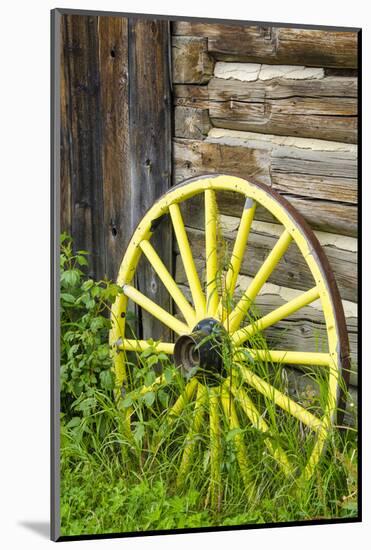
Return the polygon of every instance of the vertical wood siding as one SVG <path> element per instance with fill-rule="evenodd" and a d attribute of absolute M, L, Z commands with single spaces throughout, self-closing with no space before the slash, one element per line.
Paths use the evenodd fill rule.
<path fill-rule="evenodd" d="M 171 186 L 171 86 L 169 68 L 169 25 L 165 21 L 130 19 L 124 17 L 63 15 L 61 19 L 61 174 L 61 229 L 73 235 L 75 249 L 85 249 L 91 253 L 89 275 L 97 279 L 105 277 L 115 280 L 124 253 L 133 231 L 147 209 Z M 146 266 L 143 274 L 137 282 L 142 291 L 164 307 L 169 307 L 169 298 L 154 276 L 150 268 Z M 169 228 L 165 229 L 162 238 L 155 237 L 157 249 L 164 261 L 171 262 L 171 240 Z M 163 329 L 146 317 L 142 319 L 143 336 L 163 337 Z"/>

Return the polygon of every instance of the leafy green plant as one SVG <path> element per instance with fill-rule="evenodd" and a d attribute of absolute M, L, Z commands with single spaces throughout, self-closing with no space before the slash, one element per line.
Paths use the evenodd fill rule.
<path fill-rule="evenodd" d="M 94 408 L 96 403 L 94 396 L 94 390 L 111 391 L 114 387 L 114 377 L 108 342 L 108 335 L 110 327 L 109 310 L 116 297 L 121 291 L 120 287 L 107 280 L 95 281 L 86 275 L 86 268 L 88 264 L 87 252 L 83 251 L 74 252 L 72 240 L 68 235 L 62 233 L 61 242 L 60 267 L 61 355 L 61 369 L 60 373 L 61 395 L 61 409 L 68 419 L 84 416 Z"/>

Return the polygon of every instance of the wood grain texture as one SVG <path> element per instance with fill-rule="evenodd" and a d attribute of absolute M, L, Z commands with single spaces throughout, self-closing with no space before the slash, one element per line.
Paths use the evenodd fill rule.
<path fill-rule="evenodd" d="M 251 25 L 218 24 L 212 23 L 178 21 L 173 24 L 173 31 L 175 35 L 208 37 L 208 50 L 217 60 L 302 65 L 324 67 L 357 68 L 357 32 L 353 31 L 340 32 L 336 31 L 255 26 Z"/>
<path fill-rule="evenodd" d="M 214 62 L 208 53 L 207 42 L 207 38 L 189 37 L 178 37 L 174 36 L 172 39 L 172 79 L 174 83 L 181 83 L 202 84 L 208 82 L 213 74 Z"/>
<path fill-rule="evenodd" d="M 334 78 L 329 79 L 306 81 L 283 79 L 275 79 L 266 81 L 242 82 L 236 80 L 212 79 L 208 85 L 209 97 L 209 115 L 214 126 L 218 127 L 289 136 L 314 137 L 320 139 L 355 143 L 357 139 L 357 118 L 356 79 Z"/>
<path fill-rule="evenodd" d="M 211 125 L 207 110 L 190 107 L 179 106 L 174 108 L 174 132 L 175 136 L 181 136 L 188 139 L 203 139 L 208 133 L 212 126 Z"/>
<path fill-rule="evenodd" d="M 171 110 L 170 77 L 168 62 L 169 29 L 166 21 L 157 21 L 134 19 L 129 21 L 129 105 L 130 121 L 131 195 L 132 229 L 136 225 L 143 215 L 159 196 L 169 189 L 171 181 Z M 158 282 L 158 278 L 148 263 L 143 262 L 142 269 L 138 270 L 137 284 L 139 289 L 151 299 L 169 311 L 171 303 L 167 290 Z M 152 243 L 166 265 L 171 266 L 171 227 L 164 222 L 152 238 Z M 170 336 L 167 328 L 143 311 L 142 318 L 142 337 L 168 340 Z"/>
<path fill-rule="evenodd" d="M 258 181 L 271 186 L 270 167 L 270 153 L 267 149 L 261 148 L 253 148 L 224 145 L 217 143 L 210 143 L 206 141 L 197 140 L 175 139 L 173 145 L 174 163 L 174 183 L 178 183 L 184 179 L 208 173 L 225 173 L 247 178 L 252 177 Z"/>
<path fill-rule="evenodd" d="M 203 109 L 208 109 L 209 101 L 209 95 L 207 86 L 202 86 L 187 84 L 176 84 L 173 88 L 173 100 L 175 106 L 179 106 Z"/>
<path fill-rule="evenodd" d="M 212 78 L 205 89 L 199 90 L 197 86 L 175 86 L 175 105 L 190 106 L 207 109 L 213 126 L 230 129 L 289 136 L 311 137 L 328 140 L 353 143 L 357 141 L 357 78 L 328 77 L 321 79 L 298 80 L 287 78 L 277 78 L 247 82 L 232 79 Z M 187 137 L 177 133 L 176 137 Z"/>
<path fill-rule="evenodd" d="M 171 112 L 169 56 L 169 27 L 165 21 L 129 19 L 125 17 L 62 15 L 61 142 L 61 166 L 62 228 L 72 234 L 76 249 L 85 249 L 91 253 L 89 275 L 97 279 L 107 276 L 114 280 L 133 231 L 152 203 L 170 187 L 171 167 Z M 159 288 L 155 277 L 149 266 L 145 265 L 143 274 L 138 277 L 138 285 L 143 292 L 165 308 L 169 308 L 169 297 L 165 289 Z M 144 315 L 140 319 L 139 336 L 146 334 L 147 337 L 170 336 L 160 323 L 149 319 Z M 170 227 L 163 226 L 163 236 L 155 235 L 154 242 L 165 262 L 171 262 Z"/>
<path fill-rule="evenodd" d="M 128 83 L 128 22 L 127 18 L 99 17 L 98 27 L 99 39 L 99 63 L 101 83 L 102 148 L 104 209 L 104 226 L 106 266 L 106 275 L 111 279 L 115 280 L 124 251 L 128 244 L 131 234 L 130 222 L 131 190 L 127 184 L 130 180 L 130 173 Z"/>
<path fill-rule="evenodd" d="M 61 181 L 64 204 L 70 199 L 70 225 L 62 228 L 71 231 L 76 249 L 82 249 L 90 251 L 90 276 L 101 278 L 105 273 L 104 237 L 102 232 L 103 220 L 102 160 L 101 156 L 102 136 L 99 63 L 98 58 L 98 17 L 63 15 L 62 20 L 63 31 L 62 60 L 62 71 L 65 75 L 63 82 L 64 90 L 61 95 L 62 103 L 62 112 L 68 112 L 68 118 L 62 119 L 68 126 L 61 129 L 65 148 L 62 155 L 65 167 L 69 163 L 69 169 L 62 170 L 62 176 L 69 176 L 69 182 L 65 177 Z M 66 222 L 62 215 L 62 224 Z"/>
<path fill-rule="evenodd" d="M 68 99 L 70 91 L 70 75 L 68 58 L 69 52 L 67 46 L 68 42 L 67 29 L 67 24 L 62 24 L 60 30 L 60 38 L 62 46 L 60 64 L 61 62 L 60 79 L 60 179 L 60 200 L 61 230 L 71 234 L 72 227 L 71 198 L 71 157 L 70 153 L 71 131 L 71 126 L 70 122 L 71 118 L 69 101 Z"/>
<path fill-rule="evenodd" d="M 174 165 L 174 184 L 184 179 L 208 173 L 226 173 L 263 183 L 276 189 L 286 197 L 299 211 L 314 229 L 352 236 L 357 236 L 357 181 L 356 160 L 353 153 L 338 151 L 314 151 L 300 147 L 274 146 L 250 141 L 243 145 L 228 145 L 218 141 L 214 142 L 194 140 L 175 139 L 173 151 Z M 226 192 L 220 202 L 221 213 L 239 216 L 244 199 L 237 194 Z M 264 221 L 275 221 L 268 212 L 259 208 L 255 217 Z"/>

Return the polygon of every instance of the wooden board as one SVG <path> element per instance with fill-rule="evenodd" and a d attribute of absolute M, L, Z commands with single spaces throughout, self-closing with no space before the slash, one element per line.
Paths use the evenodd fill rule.
<path fill-rule="evenodd" d="M 213 73 L 214 61 L 208 53 L 207 46 L 207 38 L 189 37 L 175 37 L 172 38 L 172 81 L 175 83 L 185 83 L 200 84 L 208 82 Z"/>
<path fill-rule="evenodd" d="M 167 21 L 129 20 L 129 68 L 130 91 L 129 98 L 131 179 L 130 181 L 132 218 L 130 223 L 133 230 L 146 212 L 160 196 L 168 190 L 171 184 L 171 100 L 168 46 L 169 42 Z M 159 284 L 152 268 L 148 263 L 144 263 L 143 268 L 138 270 L 137 285 L 143 293 L 168 311 L 171 303 L 169 293 Z M 162 223 L 161 230 L 153 235 L 152 243 L 167 266 L 171 266 L 172 247 L 170 226 Z M 170 333 L 169 329 L 145 312 L 142 314 L 142 338 L 169 339 Z"/>
<path fill-rule="evenodd" d="M 216 59 L 221 60 L 279 64 L 305 65 L 323 67 L 357 68 L 357 31 L 333 31 L 272 27 L 266 26 L 206 23 L 194 21 L 178 21 L 173 24 L 173 35 L 208 37 L 208 50 Z"/>
<path fill-rule="evenodd" d="M 90 251 L 89 275 L 98 278 L 102 277 L 106 271 L 105 258 L 105 241 L 102 229 L 104 217 L 103 205 L 102 170 L 102 131 L 99 64 L 98 17 L 83 17 L 66 15 L 61 17 L 62 33 L 62 47 L 61 72 L 65 74 L 61 82 L 64 87 L 61 97 L 62 104 L 61 109 L 62 114 L 61 127 L 62 141 L 61 166 L 61 191 L 63 212 L 61 221 L 62 225 L 61 229 L 70 231 L 74 239 L 75 248 Z"/>
<path fill-rule="evenodd" d="M 128 222 L 130 218 L 130 186 L 124 184 L 129 181 L 130 173 L 128 86 L 129 81 L 128 42 L 128 20 L 123 18 L 100 17 L 98 26 L 101 105 L 102 137 L 102 178 L 104 213 L 105 259 L 106 273 L 110 278 L 115 279 L 122 259 L 123 252 L 127 247 L 130 237 Z"/>
<path fill-rule="evenodd" d="M 62 15 L 61 20 L 61 209 L 61 227 L 72 235 L 76 249 L 88 250 L 91 254 L 89 275 L 97 279 L 107 276 L 114 280 L 133 231 L 145 212 L 171 185 L 171 112 L 172 108 L 169 57 L 169 27 L 166 21 L 129 19 L 125 17 Z M 137 284 L 143 292 L 165 308 L 171 305 L 166 291 L 158 288 L 152 270 L 144 265 L 144 271 L 138 278 Z M 160 324 L 143 315 L 139 332 L 147 337 L 169 337 L 169 331 Z M 154 237 L 155 245 L 165 261 L 171 266 L 171 231 L 163 226 L 163 235 Z"/>

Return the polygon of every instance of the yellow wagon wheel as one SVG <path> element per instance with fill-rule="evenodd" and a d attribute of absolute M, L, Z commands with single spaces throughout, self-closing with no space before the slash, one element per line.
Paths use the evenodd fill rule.
<path fill-rule="evenodd" d="M 178 453 L 179 475 L 183 479 L 190 470 L 195 450 L 195 435 L 208 433 L 211 497 L 214 507 L 220 498 L 222 458 L 221 424 L 227 424 L 233 435 L 233 444 L 241 476 L 247 485 L 252 481 L 249 472 L 249 444 L 243 429 L 248 426 L 263 434 L 266 451 L 285 475 L 306 479 L 310 478 L 319 460 L 335 420 L 335 414 L 341 398 L 341 380 L 347 381 L 349 366 L 349 346 L 343 310 L 337 286 L 326 257 L 317 239 L 304 220 L 286 200 L 266 186 L 228 175 L 208 175 L 186 181 L 174 187 L 157 201 L 144 216 L 133 235 L 119 270 L 118 283 L 123 288 L 112 309 L 112 327 L 110 335 L 118 389 L 133 390 L 127 359 L 127 352 L 140 352 L 150 347 L 150 342 L 128 335 L 125 327 L 129 300 L 167 326 L 175 334 L 174 341 L 158 342 L 155 349 L 170 356 L 185 378 L 184 391 L 165 407 L 161 418 L 164 426 L 173 418 L 180 415 L 187 404 L 193 406 L 193 418 L 182 452 Z M 295 349 L 282 350 L 256 345 L 263 331 L 315 301 L 320 304 L 325 319 L 327 346 L 326 352 L 308 352 Z M 252 314 L 256 297 L 287 251 L 295 243 L 314 279 L 311 288 L 259 318 Z M 235 290 L 251 227 L 257 205 L 265 207 L 283 227 L 283 232 L 240 297 L 236 301 Z M 228 266 L 221 277 L 218 250 L 217 194 L 227 190 L 245 196 L 245 204 Z M 285 364 L 317 369 L 321 380 L 320 407 L 314 408 L 299 402 L 283 388 L 277 388 L 275 372 Z M 151 244 L 151 237 L 163 216 L 170 216 L 192 299 L 187 299 Z M 204 195 L 206 278 L 205 284 L 200 281 L 179 205 L 197 195 Z M 133 282 L 142 254 L 150 264 L 168 291 L 179 312 L 177 316 L 164 309 L 135 288 Z M 285 439 L 269 437 L 273 427 L 291 426 L 293 421 L 314 441 L 303 465 L 285 447 Z M 130 434 L 130 416 L 135 413 L 130 408 L 127 412 L 127 429 Z M 149 390 L 145 386 L 140 391 L 143 395 Z"/>

